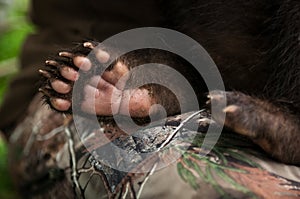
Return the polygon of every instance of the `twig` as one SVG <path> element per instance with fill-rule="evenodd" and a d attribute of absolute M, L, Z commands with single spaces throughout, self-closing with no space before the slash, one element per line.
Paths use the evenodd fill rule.
<path fill-rule="evenodd" d="M 126 199 L 127 195 L 129 191 L 129 183 L 127 183 L 126 186 L 125 192 L 123 196 L 121 197 L 124 199 Z"/>
<path fill-rule="evenodd" d="M 178 132 L 187 122 L 200 113 L 204 111 L 205 111 L 205 109 L 201 109 L 203 110 L 200 110 L 194 113 L 180 123 L 180 124 L 168 137 L 163 143 L 157 150 L 158 151 L 159 151 L 163 148 L 170 143 L 171 140 L 175 137 Z"/>
<path fill-rule="evenodd" d="M 77 165 L 75 152 L 74 149 L 74 144 L 71 133 L 68 127 L 65 127 L 65 132 L 67 136 L 68 140 L 67 138 L 69 149 L 71 161 L 71 169 L 72 169 L 71 173 L 71 177 L 73 182 L 75 186 L 75 190 L 76 188 L 82 196 L 82 193 L 77 177 L 78 177 L 78 174 L 76 166 Z M 84 197 L 84 196 L 81 197 L 85 198 Z"/>
<path fill-rule="evenodd" d="M 58 127 L 54 129 L 48 133 L 44 135 L 37 135 L 36 138 L 38 141 L 44 141 L 49 139 L 53 137 L 59 133 L 63 132 L 63 131 L 65 128 L 65 126 L 62 126 Z"/>
<path fill-rule="evenodd" d="M 23 151 L 24 155 L 27 156 L 28 156 L 32 146 L 33 145 L 37 135 L 39 132 L 41 126 L 41 122 L 38 122 L 35 126 L 33 123 L 32 133 L 30 135 L 29 139 L 28 139 Z"/>
<path fill-rule="evenodd" d="M 152 173 L 154 173 L 156 168 L 158 164 L 158 162 L 156 162 L 153 166 L 150 172 L 148 173 L 147 174 L 145 178 L 140 186 L 140 188 L 137 195 L 137 199 L 139 199 L 141 195 L 143 189 L 150 176 L 154 174 Z"/>

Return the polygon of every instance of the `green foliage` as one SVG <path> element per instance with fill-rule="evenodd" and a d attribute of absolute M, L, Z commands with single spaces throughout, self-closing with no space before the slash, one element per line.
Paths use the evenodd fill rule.
<path fill-rule="evenodd" d="M 7 76 L 0 77 L 0 104 L 1 104 L 3 99 L 4 93 L 7 88 L 7 85 L 12 76 L 13 75 L 5 75 Z"/>
<path fill-rule="evenodd" d="M 15 56 L 19 54 L 20 45 L 23 41 L 28 32 L 31 32 L 32 30 L 31 26 L 24 24 L 20 24 L 20 26 L 15 27 L 11 27 L 11 29 L 7 30 L 0 39 L 0 48 L 1 52 L 0 56 L 0 60 L 4 60 L 15 57 Z"/>
<path fill-rule="evenodd" d="M 19 54 L 22 43 L 28 33 L 33 32 L 34 29 L 33 26 L 28 23 L 27 18 L 27 13 L 29 0 L 22 0 L 6 1 L 0 0 L 0 12 L 1 16 L 0 25 L 0 87 L 0 105 L 2 101 L 4 93 L 7 88 L 7 84 L 16 71 L 17 58 Z M 17 198 L 10 179 L 7 166 L 7 147 L 4 141 L 0 138 L 0 198 L 7 199 L 13 199 Z"/>
<path fill-rule="evenodd" d="M 4 141 L 0 139 L 0 176 L 1 174 L 0 181 L 0 198 L 7 199 L 15 199 L 16 197 L 15 192 L 12 185 L 8 171 L 7 166 L 7 150 L 6 145 Z"/>
<path fill-rule="evenodd" d="M 34 31 L 34 29 L 32 25 L 28 23 L 27 18 L 27 13 L 29 1 L 28 0 L 24 0 L 6 1 L 0 0 L 1 9 L 0 7 L 1 20 L 3 19 L 0 24 L 0 86 L 0 105 L 2 101 L 4 93 L 7 87 L 7 85 L 13 74 L 16 70 L 17 66 L 17 62 L 16 60 L 19 54 L 21 45 L 25 38 L 27 34 Z M 9 3 L 13 1 L 13 4 Z"/>
<path fill-rule="evenodd" d="M 200 133 L 194 138 L 191 149 L 186 151 L 181 151 L 183 153 L 182 157 L 177 165 L 178 173 L 183 180 L 188 183 L 192 188 L 196 189 L 200 188 L 198 182 L 201 181 L 211 185 L 215 190 L 215 191 L 219 193 L 222 198 L 232 198 L 232 196 L 224 190 L 220 183 L 220 179 L 235 188 L 236 190 L 249 196 L 249 198 L 255 198 L 252 192 L 245 187 L 234 180 L 227 172 L 228 171 L 239 173 L 248 173 L 244 170 L 242 168 L 236 167 L 231 163 L 234 162 L 237 164 L 246 165 L 250 167 L 260 168 L 260 166 L 251 160 L 247 156 L 243 154 L 244 149 L 238 146 L 247 146 L 248 140 L 243 140 L 243 137 L 236 137 L 239 135 L 223 134 L 220 136 L 219 140 L 211 151 L 206 155 L 202 156 L 201 153 L 206 154 L 205 147 L 201 149 L 206 134 L 202 134 Z M 197 148 L 196 152 L 193 148 Z M 180 151 L 180 148 L 176 149 Z M 233 135 L 235 139 L 232 138 Z"/>
<path fill-rule="evenodd" d="M 19 53 L 20 46 L 23 41 L 25 37 L 28 33 L 33 31 L 33 26 L 29 24 L 27 20 L 28 0 L 15 0 L 13 4 L 9 7 L 8 7 L 6 11 L 8 13 L 4 16 L 4 23 L 0 25 L 2 25 L 0 32 L 1 37 L 0 38 L 0 62 L 17 56 Z"/>

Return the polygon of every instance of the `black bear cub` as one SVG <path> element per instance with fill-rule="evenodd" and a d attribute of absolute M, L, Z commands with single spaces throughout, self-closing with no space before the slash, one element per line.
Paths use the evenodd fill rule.
<path fill-rule="evenodd" d="M 166 10 L 165 14 L 169 27 L 184 33 L 196 40 L 204 47 L 215 61 L 222 76 L 228 92 L 213 91 L 208 94 L 208 103 L 213 101 L 217 104 L 222 104 L 226 94 L 227 104 L 226 109 L 220 109 L 219 113 L 226 113 L 225 126 L 235 132 L 249 137 L 273 157 L 285 163 L 300 165 L 300 38 L 300 4 L 298 0 L 271 1 L 267 0 L 242 1 L 238 0 L 223 1 L 219 0 L 209 1 L 189 1 L 180 0 L 163 2 L 162 9 Z M 83 112 L 89 113 L 94 109 L 99 116 L 110 116 L 114 114 L 130 115 L 135 118 L 146 118 L 153 114 L 158 114 L 158 110 L 151 108 L 152 104 L 160 104 L 165 107 L 167 115 L 179 114 L 180 108 L 177 101 L 182 101 L 187 105 L 185 110 L 189 110 L 189 96 L 185 96 L 185 90 L 180 91 L 179 99 L 167 88 L 154 84 L 150 84 L 135 88 L 127 86 L 136 84 L 140 78 L 163 78 L 166 82 L 170 77 L 164 73 L 157 70 L 150 70 L 140 76 L 126 76 L 126 73 L 141 64 L 154 62 L 168 65 L 180 72 L 188 79 L 195 91 L 200 102 L 205 104 L 204 95 L 207 91 L 200 75 L 197 75 L 186 61 L 171 53 L 164 51 L 152 49 L 146 49 L 126 54 L 115 60 L 111 66 L 99 76 L 91 76 L 84 89 L 83 96 L 79 96 L 82 102 L 80 106 Z M 110 52 L 100 50 L 96 51 L 96 60 L 91 60 L 85 56 L 97 46 L 98 42 L 90 41 L 78 46 L 71 50 L 60 52 L 56 58 L 46 62 L 46 68 L 40 71 L 44 77 L 44 83 L 40 90 L 45 94 L 46 101 L 57 111 L 70 113 L 72 105 L 71 100 L 72 88 L 75 81 L 80 81 L 79 69 L 89 72 L 95 68 L 96 62 L 105 63 L 110 57 Z M 96 101 L 91 108 L 91 99 Z M 214 119 L 218 121 L 218 114 Z M 125 111 L 128 106 L 130 111 Z"/>

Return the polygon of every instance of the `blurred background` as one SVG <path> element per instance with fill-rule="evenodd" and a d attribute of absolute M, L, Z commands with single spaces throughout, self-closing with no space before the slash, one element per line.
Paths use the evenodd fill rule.
<path fill-rule="evenodd" d="M 34 28 L 28 20 L 29 0 L 0 0 L 0 103 L 2 103 L 3 96 L 7 88 L 7 85 L 11 78 L 15 75 L 18 70 L 18 57 L 23 41 L 28 33 L 34 32 Z M 6 143 L 0 135 L 0 199 L 13 199 L 17 198 L 9 177 L 7 165 L 7 150 Z"/>

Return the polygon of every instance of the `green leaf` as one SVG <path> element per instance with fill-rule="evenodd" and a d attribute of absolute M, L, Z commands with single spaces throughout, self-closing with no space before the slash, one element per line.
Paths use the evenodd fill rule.
<path fill-rule="evenodd" d="M 232 149 L 230 149 L 225 152 L 228 153 L 229 155 L 230 156 L 249 165 L 250 166 L 254 167 L 261 168 L 260 165 L 250 159 L 240 151 L 238 150 Z"/>
<path fill-rule="evenodd" d="M 192 188 L 196 190 L 197 189 L 199 188 L 199 184 L 197 182 L 196 178 L 193 174 L 193 173 L 183 166 L 183 164 L 179 162 L 177 165 L 177 169 L 180 176 L 185 182 L 189 183 Z"/>

